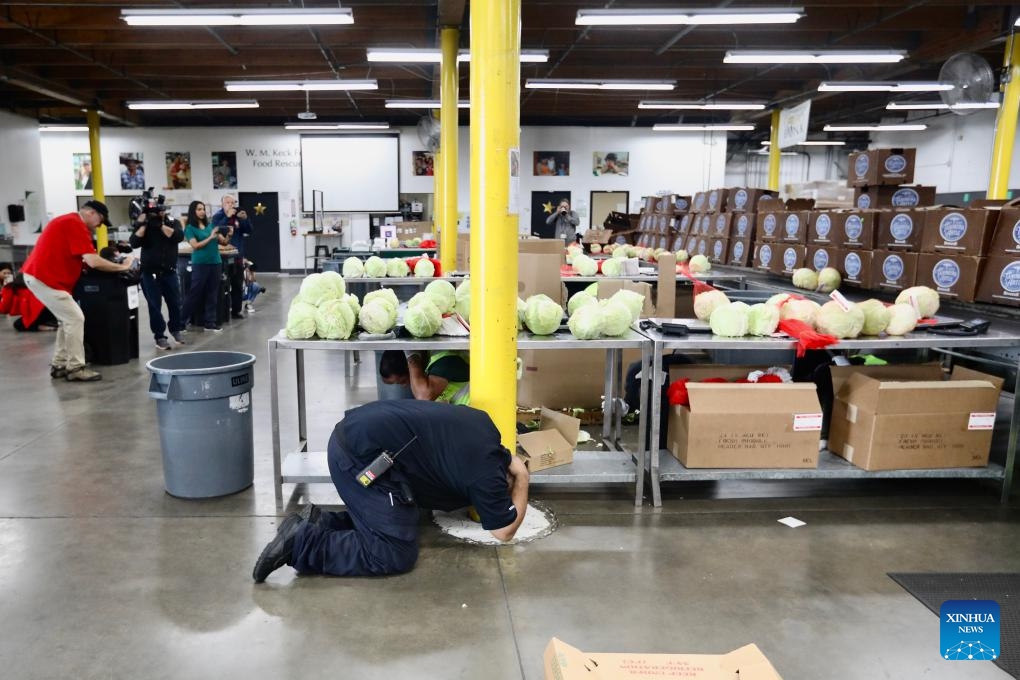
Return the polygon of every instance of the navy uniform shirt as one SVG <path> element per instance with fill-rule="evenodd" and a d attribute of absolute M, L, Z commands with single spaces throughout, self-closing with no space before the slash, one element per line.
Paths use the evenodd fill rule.
<path fill-rule="evenodd" d="M 485 412 L 465 406 L 417 400 L 380 400 L 349 410 L 335 428 L 333 437 L 355 462 L 356 472 L 369 464 L 384 450 L 396 453 L 417 435 L 416 440 L 397 457 L 395 465 L 386 475 L 397 481 L 404 481 L 412 488 L 418 506 L 447 511 L 473 504 L 481 519 L 483 528 L 491 530 L 508 526 L 516 520 L 517 513 L 510 496 L 507 475 L 511 454 L 501 445 L 499 432 Z"/>

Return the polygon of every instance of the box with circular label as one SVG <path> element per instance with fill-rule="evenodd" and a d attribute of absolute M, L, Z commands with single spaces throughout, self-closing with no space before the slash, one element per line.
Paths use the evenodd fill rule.
<path fill-rule="evenodd" d="M 750 239 L 731 239 L 729 249 L 729 255 L 726 264 L 734 266 L 746 267 L 750 265 L 753 251 L 752 243 Z"/>
<path fill-rule="evenodd" d="M 859 211 L 843 212 L 837 213 L 834 224 L 836 244 L 845 249 L 853 249 L 870 250 L 874 248 L 877 218 L 877 211 L 857 210 Z"/>
<path fill-rule="evenodd" d="M 709 251 L 707 255 L 710 261 L 717 264 L 725 264 L 729 254 L 729 239 L 725 238 L 711 238 L 709 241 Z"/>
<path fill-rule="evenodd" d="M 755 240 L 759 242 L 773 242 L 778 241 L 781 235 L 782 223 L 780 216 L 784 215 L 786 211 L 778 210 L 771 210 L 761 211 L 757 212 L 757 222 L 756 227 Z"/>
<path fill-rule="evenodd" d="M 780 245 L 776 243 L 760 243 L 756 245 L 752 265 L 754 269 L 768 272 L 772 271 L 774 264 L 773 260 L 778 254 L 781 249 Z"/>
<path fill-rule="evenodd" d="M 738 187 L 729 190 L 726 203 L 725 210 L 729 212 L 755 212 L 759 201 L 764 195 L 773 198 L 777 196 L 777 192 L 764 189 L 745 187 Z"/>
<path fill-rule="evenodd" d="M 1009 254 L 1020 257 L 1020 208 L 1009 204 L 1000 209 L 992 243 L 988 254 L 993 255 Z"/>
<path fill-rule="evenodd" d="M 975 301 L 1014 306 L 1020 306 L 1020 259 L 1011 255 L 997 255 L 989 258 L 985 264 Z"/>
<path fill-rule="evenodd" d="M 937 208 L 926 212 L 922 251 L 928 253 L 943 253 L 959 255 L 982 256 L 987 254 L 990 247 L 994 229 L 999 216 L 999 211 L 994 209 L 973 209 Z"/>
<path fill-rule="evenodd" d="M 941 296 L 964 302 L 974 302 L 979 278 L 986 259 L 980 257 L 922 253 L 918 259 L 916 285 L 925 285 L 938 291 Z"/>
<path fill-rule="evenodd" d="M 756 212 L 734 213 L 731 221 L 730 238 L 737 239 L 750 239 L 754 238 L 756 223 Z"/>
<path fill-rule="evenodd" d="M 805 266 L 806 251 L 807 247 L 803 245 L 785 244 L 777 244 L 773 247 L 772 272 L 784 276 L 791 276 L 795 270 Z"/>
<path fill-rule="evenodd" d="M 918 259 L 918 254 L 904 251 L 891 251 L 875 250 L 872 256 L 872 271 L 871 280 L 873 289 L 897 292 L 915 285 Z"/>
<path fill-rule="evenodd" d="M 808 244 L 830 245 L 836 242 L 836 232 L 833 228 L 835 222 L 839 217 L 840 213 L 833 211 L 812 211 L 810 219 L 808 233 Z"/>
<path fill-rule="evenodd" d="M 859 186 L 897 185 L 913 183 L 916 154 L 916 148 L 885 148 L 857 152 L 850 154 L 848 168 L 848 186 L 854 187 Z"/>
<path fill-rule="evenodd" d="M 779 224 L 779 240 L 785 243 L 793 243 L 806 244 L 808 235 L 808 230 L 811 218 L 811 211 L 788 211 L 780 213 L 776 213 Z"/>
<path fill-rule="evenodd" d="M 870 290 L 873 286 L 872 269 L 873 252 L 862 250 L 843 250 L 836 267 L 840 272 L 844 284 Z"/>
<path fill-rule="evenodd" d="M 807 247 L 805 259 L 803 266 L 818 271 L 828 267 L 837 268 L 841 257 L 841 253 L 840 249 L 830 246 L 823 246 L 813 245 Z"/>
<path fill-rule="evenodd" d="M 922 208 L 912 209 L 884 210 L 878 211 L 875 244 L 875 249 L 914 251 L 920 251 L 922 244 L 922 237 L 924 232 L 926 215 L 929 209 Z"/>
<path fill-rule="evenodd" d="M 906 208 L 931 206 L 935 203 L 936 188 L 932 186 L 912 185 L 914 186 L 876 186 L 856 187 L 854 193 L 854 206 L 859 209 L 898 208 Z"/>

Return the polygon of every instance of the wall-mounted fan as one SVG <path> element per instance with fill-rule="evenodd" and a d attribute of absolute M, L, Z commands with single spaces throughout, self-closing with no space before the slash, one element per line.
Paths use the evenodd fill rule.
<path fill-rule="evenodd" d="M 417 124 L 417 132 L 419 139 L 426 149 L 434 153 L 438 152 L 440 144 L 440 134 L 441 126 L 438 120 L 432 115 L 425 115 L 420 118 Z"/>
<path fill-rule="evenodd" d="M 939 92 L 943 102 L 949 106 L 951 111 L 958 115 L 968 115 L 977 109 L 968 106 L 988 103 L 995 89 L 995 74 L 986 60 L 977 54 L 960 52 L 950 57 L 943 65 L 939 74 L 939 82 L 953 84 L 953 89 Z"/>

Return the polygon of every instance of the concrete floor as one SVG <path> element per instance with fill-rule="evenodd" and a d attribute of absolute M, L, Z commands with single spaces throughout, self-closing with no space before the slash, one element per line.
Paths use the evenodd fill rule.
<path fill-rule="evenodd" d="M 373 579 L 298 578 L 286 567 L 260 586 L 251 584 L 252 563 L 290 508 L 277 509 L 273 493 L 266 339 L 283 325 L 287 305 L 301 279 L 261 276 L 270 291 L 250 318 L 230 323 L 222 334 L 191 334 L 188 349 L 237 349 L 258 356 L 254 397 L 256 468 L 253 489 L 208 502 L 175 499 L 164 493 L 155 408 L 147 396 L 146 361 L 156 355 L 143 313 L 141 358 L 126 365 L 103 368 L 103 383 L 70 384 L 47 377 L 53 334 L 17 334 L 5 319 L 0 326 L 0 414 L 0 678 L 280 678 L 284 677 L 541 679 L 542 651 L 552 635 L 588 651 L 723 652 L 755 641 L 785 678 L 861 678 L 992 679 L 1008 677 L 991 663 L 948 662 L 939 658 L 939 619 L 885 575 L 891 571 L 1015 571 L 1020 569 L 1020 515 L 1015 504 L 1000 507 L 995 485 L 948 482 L 735 483 L 666 486 L 664 507 L 634 509 L 630 489 L 618 488 L 535 494 L 555 511 L 561 526 L 553 535 L 531 544 L 493 548 L 461 544 L 424 524 L 420 562 L 410 575 Z M 337 358 L 309 357 L 310 442 L 319 449 L 346 405 L 373 399 L 375 382 L 367 361 L 358 375 L 347 379 Z M 286 403 L 282 426 L 285 437 L 295 437 L 294 404 Z M 310 493 L 315 502 L 336 503 L 331 486 L 315 486 Z M 808 523 L 794 530 L 775 521 L 790 514 Z"/>

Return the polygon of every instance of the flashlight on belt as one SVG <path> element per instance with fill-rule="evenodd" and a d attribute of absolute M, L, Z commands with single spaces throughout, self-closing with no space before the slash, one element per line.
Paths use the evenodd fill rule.
<path fill-rule="evenodd" d="M 389 451 L 384 451 L 366 467 L 356 475 L 356 478 L 362 486 L 368 487 L 393 466 L 397 457 L 410 445 L 418 439 L 416 435 L 396 452 L 391 454 Z"/>

